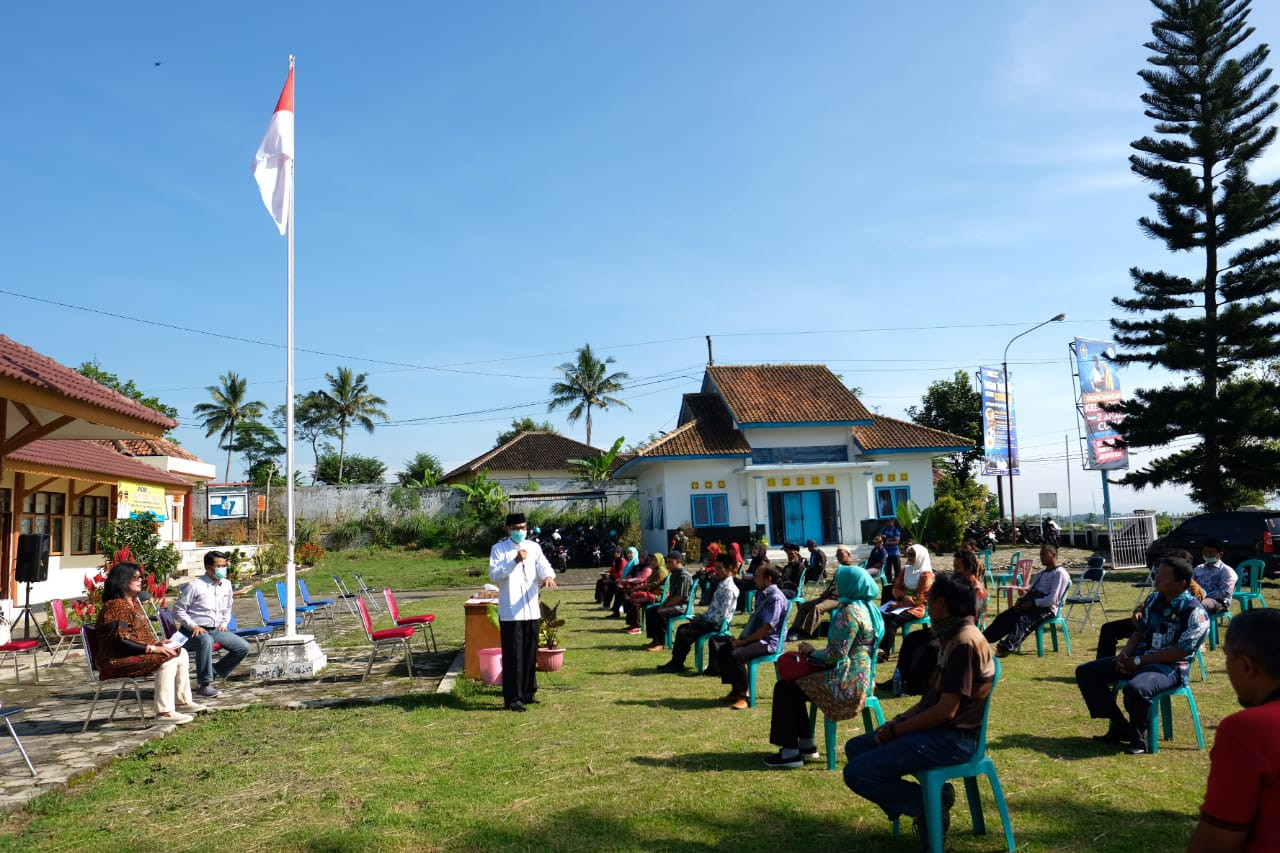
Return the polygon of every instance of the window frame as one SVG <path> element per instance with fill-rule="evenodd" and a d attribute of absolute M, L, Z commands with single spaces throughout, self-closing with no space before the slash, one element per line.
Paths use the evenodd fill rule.
<path fill-rule="evenodd" d="M 99 553 L 97 538 L 105 524 L 110 521 L 110 497 L 105 495 L 82 495 L 72 501 L 72 507 L 69 515 L 71 532 L 70 551 L 72 555 L 86 555 Z M 89 529 L 89 543 L 88 550 L 80 550 L 76 549 L 77 528 L 87 523 Z M 90 514 L 80 511 L 86 502 L 93 502 L 94 512 Z M 99 506 L 102 512 L 96 512 Z"/>
<path fill-rule="evenodd" d="M 693 527 L 697 528 L 716 527 L 729 527 L 729 510 L 727 493 L 703 493 L 690 496 L 691 522 Z M 706 521 L 699 523 L 699 505 L 703 507 L 702 516 Z M 719 523 L 715 520 L 719 508 L 722 519 Z"/>
<path fill-rule="evenodd" d="M 898 506 L 911 500 L 909 485 L 895 484 L 875 487 L 874 504 L 878 519 L 896 518 Z M 893 514 L 889 515 L 882 513 L 881 498 L 882 494 L 888 494 Z M 897 492 L 906 492 L 903 496 L 899 497 Z"/>
<path fill-rule="evenodd" d="M 65 492 L 37 491 L 24 496 L 18 519 L 19 534 L 46 533 L 50 536 L 50 556 L 60 556 L 64 554 L 64 542 L 67 513 L 67 496 Z M 39 511 L 40 497 L 45 498 L 45 511 Z M 37 519 L 47 519 L 43 530 L 37 523 Z M 55 511 L 55 506 L 61 502 L 61 511 Z M 31 510 L 27 509 L 30 501 Z"/>

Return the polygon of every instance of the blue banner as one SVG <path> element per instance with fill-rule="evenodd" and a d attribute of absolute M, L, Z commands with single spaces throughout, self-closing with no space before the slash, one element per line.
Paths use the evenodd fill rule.
<path fill-rule="evenodd" d="M 979 378 L 982 406 L 982 423 L 984 446 L 983 475 L 1010 475 L 1009 455 L 1012 450 L 1012 474 L 1019 474 L 1016 420 L 1013 413 L 1011 391 L 1007 388 L 1003 369 L 994 367 L 979 367 Z"/>
<path fill-rule="evenodd" d="M 1078 338 L 1070 345 L 1075 357 L 1080 396 L 1077 405 L 1085 424 L 1087 441 L 1087 457 L 1085 468 L 1089 470 L 1123 470 L 1129 467 L 1127 450 L 1112 443 L 1121 436 L 1116 428 L 1123 416 L 1103 412 L 1102 405 L 1122 402 L 1123 396 L 1113 362 L 1115 351 L 1113 342 Z"/>

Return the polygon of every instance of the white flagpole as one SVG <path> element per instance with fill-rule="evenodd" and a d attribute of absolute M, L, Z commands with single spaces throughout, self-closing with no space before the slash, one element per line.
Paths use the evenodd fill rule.
<path fill-rule="evenodd" d="M 290 172 L 288 182 L 287 253 L 287 370 L 286 393 L 286 528 L 287 545 L 286 568 L 286 637 L 296 636 L 296 607 L 295 522 L 294 481 L 295 459 L 294 420 L 295 416 L 294 299 L 294 281 L 295 211 L 296 189 L 294 179 L 294 158 L 290 156 L 287 166 Z M 290 54 L 289 63 L 291 76 L 294 69 L 295 57 Z M 296 157 L 296 122 L 295 118 L 294 147 Z"/>

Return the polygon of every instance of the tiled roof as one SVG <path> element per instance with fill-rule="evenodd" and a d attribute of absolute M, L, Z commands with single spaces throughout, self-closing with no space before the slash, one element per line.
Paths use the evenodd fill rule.
<path fill-rule="evenodd" d="M 481 470 L 524 471 L 541 470 L 572 471 L 567 460 L 589 458 L 601 455 L 602 450 L 552 432 L 522 432 L 507 442 L 477 457 L 447 473 L 441 480 L 446 482 L 453 478 Z"/>
<path fill-rule="evenodd" d="M 13 451 L 5 457 L 5 470 L 63 475 L 70 473 L 85 475 L 84 479 L 101 482 L 113 482 L 120 479 L 176 488 L 186 492 L 191 486 L 190 482 L 123 455 L 93 440 L 35 440 Z"/>
<path fill-rule="evenodd" d="M 177 422 L 47 357 L 0 334 L 0 379 L 8 379 L 157 426 L 164 430 L 176 428 Z"/>
<path fill-rule="evenodd" d="M 635 451 L 638 458 L 701 456 L 742 456 L 751 454 L 751 448 L 741 431 L 735 428 L 720 398 L 714 394 L 684 394 L 681 412 L 681 424 L 674 430 Z"/>
<path fill-rule="evenodd" d="M 975 443 L 962 436 L 897 419 L 874 415 L 872 426 L 856 426 L 852 428 L 854 438 L 864 451 L 871 453 L 875 451 L 929 449 L 964 450 L 971 449 Z"/>
<path fill-rule="evenodd" d="M 105 439 L 98 442 L 126 456 L 135 457 L 170 457 L 199 462 L 203 460 L 173 442 L 163 439 Z"/>
<path fill-rule="evenodd" d="M 755 424 L 810 424 L 828 422 L 846 424 L 871 420 L 872 414 L 853 393 L 824 365 L 763 365 L 723 366 L 707 366 L 703 388 L 704 392 L 719 391 L 737 424 L 748 426 Z"/>

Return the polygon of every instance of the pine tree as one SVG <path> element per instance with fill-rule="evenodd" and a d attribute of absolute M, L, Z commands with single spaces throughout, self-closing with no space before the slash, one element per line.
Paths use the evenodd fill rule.
<path fill-rule="evenodd" d="M 1185 378 L 1160 388 L 1140 390 L 1114 409 L 1126 415 L 1122 429 L 1127 446 L 1161 448 L 1180 438 L 1177 449 L 1118 481 L 1139 488 L 1170 483 L 1186 484 L 1191 498 L 1210 511 L 1231 508 L 1280 483 L 1280 389 L 1259 379 L 1255 369 L 1280 354 L 1277 289 L 1280 284 L 1280 241 L 1266 235 L 1280 220 L 1280 183 L 1253 183 L 1247 171 L 1275 139 L 1278 131 L 1267 123 L 1277 111 L 1266 44 L 1244 50 L 1255 29 L 1247 24 L 1251 0 L 1151 0 L 1162 16 L 1152 24 L 1150 68 L 1138 72 L 1149 89 L 1142 97 L 1156 134 L 1132 142 L 1131 169 L 1155 185 L 1156 217 L 1138 220 L 1144 232 L 1176 253 L 1192 253 L 1203 258 L 1203 277 L 1195 279 L 1171 272 L 1131 269 L 1136 297 L 1113 299 L 1116 306 L 1145 318 L 1111 321 L 1118 342 L 1125 348 L 1117 361 L 1163 367 Z"/>

